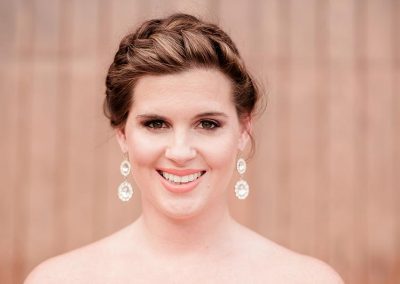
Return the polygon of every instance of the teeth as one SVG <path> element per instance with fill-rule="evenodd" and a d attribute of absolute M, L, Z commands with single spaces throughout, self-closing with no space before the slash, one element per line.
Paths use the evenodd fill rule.
<path fill-rule="evenodd" d="M 177 176 L 169 173 L 163 172 L 162 171 L 162 176 L 166 179 L 170 181 L 178 184 L 191 182 L 195 180 L 201 176 L 201 172 L 184 176 Z"/>

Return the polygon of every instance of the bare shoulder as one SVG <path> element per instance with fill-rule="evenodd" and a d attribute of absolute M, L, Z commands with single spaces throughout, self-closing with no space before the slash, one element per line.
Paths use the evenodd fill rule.
<path fill-rule="evenodd" d="M 105 271 L 105 268 L 111 268 L 114 263 L 113 258 L 119 253 L 118 249 L 115 245 L 115 240 L 119 238 L 118 234 L 115 234 L 85 246 L 57 256 L 51 258 L 43 262 L 33 269 L 26 279 L 24 283 L 28 284 L 43 283 L 99 283 L 104 281 L 106 275 L 102 273 L 102 279 L 96 279 L 99 275 L 99 271 Z"/>
<path fill-rule="evenodd" d="M 338 273 L 330 266 L 326 263 L 318 259 L 309 256 L 297 254 L 293 260 L 293 278 L 302 279 L 303 281 L 298 283 L 315 283 L 338 284 L 342 284 L 344 283 L 342 279 Z"/>
<path fill-rule="evenodd" d="M 258 278 L 253 282 L 268 283 L 308 283 L 343 284 L 344 282 L 336 271 L 326 263 L 313 257 L 297 253 L 266 238 L 250 230 L 244 231 L 244 238 L 243 243 L 246 248 L 241 248 L 252 256 L 249 260 L 253 270 L 257 271 Z"/>
<path fill-rule="evenodd" d="M 86 254 L 84 251 L 88 248 L 82 248 L 48 259 L 40 264 L 34 268 L 28 276 L 25 281 L 26 284 L 44 283 L 66 283 L 69 281 L 78 281 L 80 280 L 75 278 L 82 273 L 77 273 L 77 268 L 84 269 L 82 268 L 86 266 L 86 262 L 84 260 Z"/>
<path fill-rule="evenodd" d="M 104 251 L 104 247 L 102 247 L 102 243 L 96 242 L 58 256 L 53 257 L 43 262 L 33 269 L 25 281 L 26 284 L 45 283 L 82 283 L 86 282 L 85 276 L 90 275 L 90 271 L 95 271 L 101 264 L 99 261 L 106 259 L 101 256 Z"/>

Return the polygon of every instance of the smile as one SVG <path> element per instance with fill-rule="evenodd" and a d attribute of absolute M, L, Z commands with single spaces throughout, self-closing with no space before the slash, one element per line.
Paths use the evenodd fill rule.
<path fill-rule="evenodd" d="M 190 183 L 196 180 L 203 175 L 204 175 L 205 171 L 200 171 L 193 173 L 185 175 L 176 175 L 165 171 L 159 170 L 156 171 L 166 180 L 172 183 L 177 185 Z"/>

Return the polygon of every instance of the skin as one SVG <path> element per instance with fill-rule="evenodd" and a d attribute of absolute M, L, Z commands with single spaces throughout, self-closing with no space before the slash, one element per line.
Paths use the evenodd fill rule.
<path fill-rule="evenodd" d="M 218 70 L 193 69 L 180 74 L 157 76 L 146 76 L 140 79 L 134 90 L 134 102 L 124 129 L 117 130 L 117 136 L 122 152 L 127 152 L 133 168 L 133 178 L 142 195 L 142 214 L 135 222 L 115 234 L 87 246 L 49 260 L 37 267 L 27 279 L 26 283 L 121 283 L 341 283 L 341 279 L 328 265 L 315 259 L 288 250 L 266 239 L 236 222 L 229 214 L 226 194 L 234 194 L 230 185 L 237 157 L 246 146 L 251 125 L 250 119 L 239 120 L 232 99 L 231 82 Z M 184 193 L 171 193 L 163 186 L 158 168 L 186 169 L 191 168 L 206 171 L 192 191 Z"/>

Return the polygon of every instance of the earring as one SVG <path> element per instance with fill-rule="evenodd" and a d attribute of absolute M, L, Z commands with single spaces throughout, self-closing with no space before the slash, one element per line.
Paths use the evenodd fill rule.
<path fill-rule="evenodd" d="M 237 198 L 240 199 L 246 199 L 249 193 L 249 186 L 247 182 L 243 179 L 243 175 L 246 171 L 247 165 L 246 166 L 246 162 L 244 159 L 240 158 L 237 162 L 237 170 L 240 175 L 240 179 L 235 185 L 235 193 Z"/>
<path fill-rule="evenodd" d="M 123 177 L 124 177 L 124 181 L 119 185 L 118 190 L 118 196 L 121 201 L 127 201 L 132 197 L 133 193 L 133 189 L 131 185 L 127 180 L 127 178 L 130 173 L 131 169 L 131 165 L 129 161 L 129 158 L 127 153 L 125 153 L 125 158 L 122 162 L 120 166 L 120 171 Z"/>

